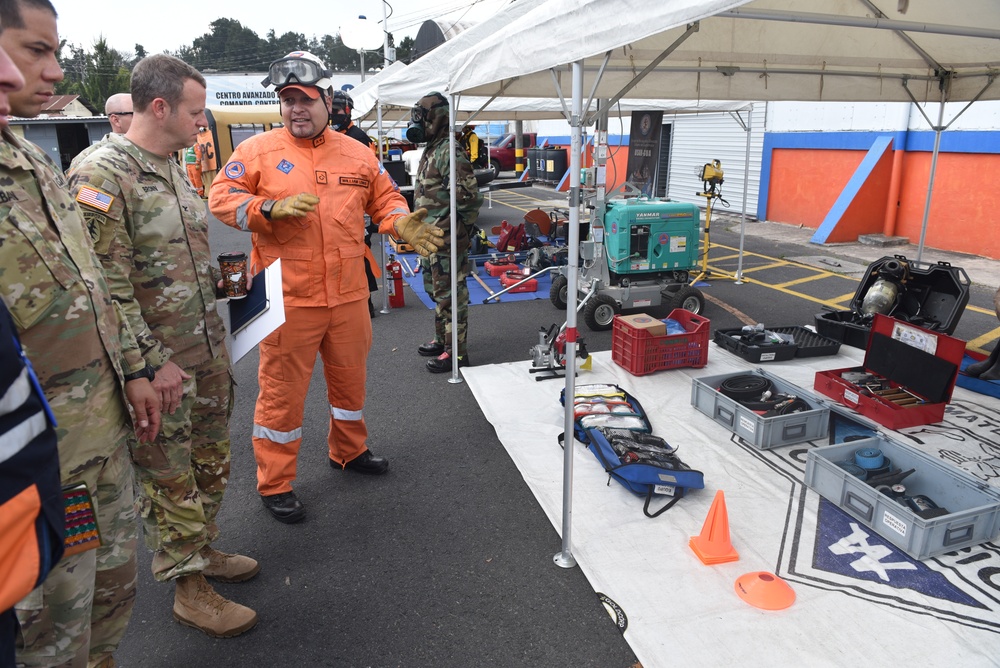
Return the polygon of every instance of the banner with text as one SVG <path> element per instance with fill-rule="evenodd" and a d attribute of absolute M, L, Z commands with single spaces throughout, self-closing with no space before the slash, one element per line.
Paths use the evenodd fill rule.
<path fill-rule="evenodd" d="M 660 146 L 663 112 L 659 111 L 632 112 L 632 119 L 628 155 L 627 180 L 645 195 L 652 197 L 656 179 L 656 172 L 659 162 Z"/>

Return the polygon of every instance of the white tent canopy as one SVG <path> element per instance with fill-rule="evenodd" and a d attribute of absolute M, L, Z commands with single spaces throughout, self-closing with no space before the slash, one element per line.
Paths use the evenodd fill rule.
<path fill-rule="evenodd" d="M 463 57 L 451 81 L 450 91 L 477 95 L 538 96 L 540 88 L 553 92 L 553 67 L 559 79 L 568 76 L 567 62 L 583 61 L 584 91 L 611 98 L 633 83 L 629 95 L 644 98 L 842 101 L 911 101 L 907 87 L 918 101 L 973 100 L 1000 71 L 1000 4 L 992 0 L 967 0 L 959 3 L 844 0 L 678 0 L 653 4 L 641 0 L 548 0 L 478 44 Z M 1000 99 L 1000 86 L 988 86 L 983 99 Z M 474 57 L 475 52 L 491 54 L 489 58 Z M 649 76 L 638 77 L 650 65 Z"/>

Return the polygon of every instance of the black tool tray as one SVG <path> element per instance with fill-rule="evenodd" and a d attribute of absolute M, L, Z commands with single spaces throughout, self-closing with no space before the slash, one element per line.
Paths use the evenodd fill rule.
<path fill-rule="evenodd" d="M 954 332 L 969 300 L 970 279 L 964 270 L 947 262 L 927 263 L 908 259 L 901 255 L 883 257 L 869 265 L 851 302 L 851 311 L 835 311 L 815 315 L 815 323 L 818 333 L 859 349 L 867 349 L 872 317 L 862 313 L 862 304 L 867 293 L 879 278 L 879 269 L 888 262 L 896 261 L 908 266 L 908 277 L 896 300 L 886 315 L 932 331 L 950 334 Z"/>
<path fill-rule="evenodd" d="M 821 335 L 799 326 L 789 327 L 765 327 L 766 331 L 793 336 L 794 343 L 758 344 L 746 342 L 742 329 L 723 329 L 714 331 L 714 342 L 721 347 L 753 363 L 772 361 L 786 361 L 795 357 L 810 357 L 837 354 L 841 345 L 839 341 Z"/>

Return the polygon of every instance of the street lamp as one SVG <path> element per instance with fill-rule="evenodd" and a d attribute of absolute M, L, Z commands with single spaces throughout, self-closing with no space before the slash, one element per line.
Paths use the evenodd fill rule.
<path fill-rule="evenodd" d="M 364 51 L 376 49 L 383 44 L 383 30 L 375 23 L 368 21 L 364 15 L 359 15 L 357 19 L 350 20 L 340 27 L 340 37 L 345 46 L 351 49 L 356 49 L 360 55 L 361 75 L 362 83 L 365 78 Z"/>

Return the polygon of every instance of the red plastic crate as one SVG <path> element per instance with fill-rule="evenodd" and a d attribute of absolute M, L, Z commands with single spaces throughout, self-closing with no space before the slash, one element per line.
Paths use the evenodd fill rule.
<path fill-rule="evenodd" d="M 687 333 L 657 336 L 651 335 L 645 330 L 632 327 L 616 315 L 613 323 L 612 360 L 635 376 L 639 376 L 665 369 L 685 367 L 704 367 L 707 363 L 710 334 L 710 320 L 683 309 L 674 309 L 668 317 L 683 324 Z"/>

